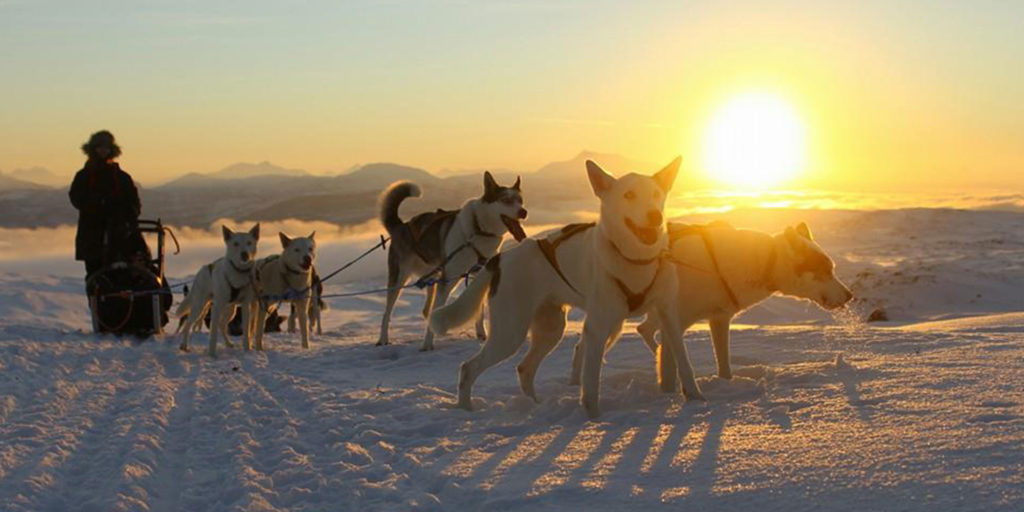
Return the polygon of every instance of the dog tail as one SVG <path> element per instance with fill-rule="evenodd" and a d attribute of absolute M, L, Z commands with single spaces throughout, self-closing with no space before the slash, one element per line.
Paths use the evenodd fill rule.
<path fill-rule="evenodd" d="M 185 286 L 183 291 L 184 293 L 184 298 L 179 302 L 175 312 L 175 316 L 180 319 L 183 319 L 188 316 L 191 306 L 191 297 L 189 293 L 188 286 Z M 179 331 L 182 324 L 179 321 Z"/>
<path fill-rule="evenodd" d="M 492 261 L 496 264 L 496 257 L 490 260 L 484 269 L 480 271 L 465 290 L 453 301 L 444 306 L 434 310 L 429 316 L 429 328 L 436 335 L 443 335 L 451 330 L 462 326 L 477 318 L 480 313 L 486 295 L 491 287 L 493 271 Z"/>
<path fill-rule="evenodd" d="M 389 186 L 381 195 L 379 201 L 379 213 L 381 222 L 388 232 L 392 233 L 402 226 L 403 222 L 398 215 L 398 210 L 401 203 L 406 199 L 410 197 L 419 197 L 421 194 L 421 189 L 416 184 L 406 181 L 399 181 Z"/>

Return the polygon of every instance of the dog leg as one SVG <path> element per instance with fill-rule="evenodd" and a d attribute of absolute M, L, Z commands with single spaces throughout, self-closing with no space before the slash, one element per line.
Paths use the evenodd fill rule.
<path fill-rule="evenodd" d="M 476 336 L 478 340 L 483 341 L 487 339 L 487 332 L 484 325 L 486 309 L 486 305 L 481 307 L 481 311 L 479 316 L 476 321 L 475 328 L 476 332 Z"/>
<path fill-rule="evenodd" d="M 566 322 L 566 307 L 555 304 L 539 307 L 530 328 L 530 347 L 525 357 L 517 367 L 518 376 L 521 389 L 525 395 L 538 402 L 534 387 L 534 380 L 538 367 L 544 359 L 558 344 L 564 333 Z"/>
<path fill-rule="evenodd" d="M 310 305 L 308 299 L 296 301 L 296 309 L 307 313 L 299 315 L 299 328 L 300 330 L 302 347 L 305 349 L 310 349 L 309 336 L 310 330 L 308 313 Z"/>
<path fill-rule="evenodd" d="M 729 349 L 729 329 L 731 317 L 714 317 L 710 319 L 709 323 L 717 365 L 719 377 L 725 379 L 731 379 L 732 377 Z"/>
<path fill-rule="evenodd" d="M 401 295 L 402 291 L 401 287 L 405 286 L 409 278 L 408 273 L 402 270 L 399 266 L 396 253 L 393 252 L 393 246 L 391 251 L 389 251 L 389 268 L 387 285 L 388 289 L 385 308 L 382 318 L 380 334 L 376 346 L 389 345 L 389 337 L 388 333 L 390 320 L 395 303 Z"/>
<path fill-rule="evenodd" d="M 317 336 L 322 336 L 323 334 L 322 330 L 320 300 L 318 296 L 313 296 L 309 302 L 309 316 L 311 332 L 315 326 Z"/>
<path fill-rule="evenodd" d="M 215 297 L 211 311 L 211 323 L 209 333 L 209 340 L 208 355 L 211 357 L 216 357 L 216 352 L 217 340 L 221 333 L 223 328 L 222 326 L 227 322 L 221 317 L 225 317 L 230 309 L 224 307 Z"/>
<path fill-rule="evenodd" d="M 668 308 L 669 314 L 664 310 L 659 311 L 662 325 L 662 349 L 668 348 L 674 360 L 677 375 L 681 383 L 684 395 L 689 399 L 705 400 L 695 379 L 694 371 L 689 360 L 683 338 L 683 331 L 674 308 Z M 667 359 L 662 352 L 661 360 Z"/>
<path fill-rule="evenodd" d="M 644 321 L 637 327 L 637 331 L 641 336 L 644 342 L 652 353 L 653 354 L 657 354 L 657 347 L 656 334 L 660 327 L 655 314 L 649 314 Z"/>
<path fill-rule="evenodd" d="M 260 351 L 264 350 L 263 340 L 265 333 L 267 314 L 266 308 L 261 303 L 257 308 L 255 327 L 255 335 L 254 346 L 255 350 Z"/>
<path fill-rule="evenodd" d="M 435 307 L 439 307 L 444 306 L 453 287 L 451 283 L 440 282 L 434 285 L 434 292 L 433 297 L 429 302 L 430 308 L 425 317 L 429 319 L 429 315 Z M 434 343 L 433 345 L 434 335 L 428 326 L 420 351 L 429 351 L 434 349 Z"/>
<path fill-rule="evenodd" d="M 438 283 L 430 286 L 425 289 L 425 298 L 423 308 L 421 313 L 423 318 L 427 319 L 434 308 L 434 305 L 438 291 Z"/>
<path fill-rule="evenodd" d="M 676 378 L 677 372 L 674 353 L 672 347 L 665 343 L 663 335 L 661 344 L 657 346 L 656 357 L 657 380 L 660 390 L 665 393 L 672 393 L 676 392 L 678 387 Z"/>
<path fill-rule="evenodd" d="M 510 304 L 506 307 L 492 308 L 492 311 L 499 311 L 506 314 L 498 315 L 492 315 L 490 319 L 491 335 L 476 354 L 461 365 L 458 383 L 458 401 L 457 406 L 466 410 L 472 410 L 471 395 L 473 383 L 487 369 L 513 355 L 524 343 L 530 321 L 530 311 L 526 304 Z"/>
<path fill-rule="evenodd" d="M 605 346 L 613 334 L 620 331 L 624 316 L 610 312 L 603 312 L 596 314 L 591 313 L 598 308 L 588 308 L 588 314 L 584 324 L 582 340 L 584 354 L 583 355 L 582 382 L 580 402 L 589 418 L 596 419 L 600 414 L 599 400 L 600 388 L 600 374 L 603 361 Z"/>
<path fill-rule="evenodd" d="M 254 332 L 254 317 L 257 316 L 251 303 L 244 303 L 239 306 L 242 322 L 242 343 L 244 351 L 248 351 L 252 349 L 252 340 Z"/>
<path fill-rule="evenodd" d="M 569 384 L 572 386 L 576 386 L 580 385 L 583 360 L 583 347 L 582 336 L 574 346 L 573 350 L 571 376 Z"/>
<path fill-rule="evenodd" d="M 295 304 L 290 304 L 290 312 L 287 322 L 288 320 L 287 332 L 292 334 L 296 332 L 296 318 L 297 310 Z"/>

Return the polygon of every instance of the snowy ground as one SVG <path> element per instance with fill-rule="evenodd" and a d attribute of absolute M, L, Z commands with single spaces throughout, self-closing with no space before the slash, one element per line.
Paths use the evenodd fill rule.
<path fill-rule="evenodd" d="M 0 269 L 0 510 L 114 510 L 621 510 L 627 507 L 720 510 L 1016 510 L 1024 508 L 1024 310 L 1019 292 L 1022 283 L 1021 217 L 996 213 L 949 215 L 926 211 L 879 216 L 869 213 L 835 215 L 811 226 L 839 261 L 840 272 L 866 300 L 837 321 L 799 303 L 777 299 L 751 313 L 733 336 L 735 380 L 716 380 L 707 332 L 698 328 L 687 339 L 708 403 L 691 403 L 656 391 L 652 358 L 635 334 L 628 334 L 610 354 L 603 377 L 601 421 L 587 422 L 577 403 L 578 390 L 567 385 L 571 345 L 579 336 L 578 322 L 538 375 L 539 405 L 519 395 L 513 359 L 485 373 L 475 388 L 476 412 L 450 409 L 458 365 L 479 346 L 465 334 L 443 340 L 434 353 L 419 353 L 416 344 L 422 332 L 419 294 L 406 294 L 392 332 L 398 346 L 374 347 L 381 297 L 332 301 L 324 333 L 306 352 L 290 334 L 272 335 L 271 351 L 257 354 L 228 349 L 220 359 L 177 352 L 174 338 L 142 343 L 90 335 L 80 278 Z M 380 286 L 372 261 L 352 281 L 333 284 L 330 292 Z M 893 311 L 894 322 L 868 325 L 856 320 L 878 305 Z M 912 241 L 906 235 L 938 217 L 946 229 Z M 334 248 L 330 262 L 354 251 L 365 239 L 349 248 Z"/>

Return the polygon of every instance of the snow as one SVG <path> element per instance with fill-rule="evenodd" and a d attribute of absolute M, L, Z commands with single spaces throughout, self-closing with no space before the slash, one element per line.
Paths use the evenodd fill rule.
<path fill-rule="evenodd" d="M 1024 506 L 1024 312 L 1019 289 L 1024 280 L 1020 213 L 917 211 L 820 213 L 811 225 L 823 246 L 836 257 L 839 271 L 865 301 L 836 319 L 801 302 L 777 299 L 747 314 L 732 336 L 734 379 L 717 379 L 707 329 L 694 329 L 687 341 L 707 402 L 691 402 L 657 391 L 652 356 L 632 329 L 608 356 L 602 380 L 602 418 L 589 422 L 578 406 L 578 389 L 567 384 L 572 346 L 579 336 L 579 314 L 574 314 L 565 340 L 540 369 L 537 380 L 539 404 L 521 396 L 515 378 L 516 356 L 485 373 L 474 388 L 474 413 L 451 408 L 458 365 L 479 347 L 467 331 L 441 341 L 437 352 L 419 353 L 421 294 L 407 292 L 396 311 L 391 347 L 375 347 L 382 297 L 334 299 L 325 315 L 325 334 L 303 351 L 295 335 L 271 334 L 269 351 L 255 354 L 228 348 L 219 359 L 177 352 L 173 336 L 141 343 L 90 334 L 81 278 L 69 272 L 29 272 L 28 261 L 0 260 L 0 511 L 191 510 L 621 510 L 628 508 L 733 510 L 1021 510 Z M 328 293 L 380 287 L 383 262 L 377 256 L 328 284 Z M 373 243 L 370 234 L 326 241 L 320 264 L 326 269 Z M 863 324 L 865 311 L 880 306 L 889 310 L 892 322 Z M 172 263 L 172 282 L 190 272 L 191 262 Z M 924 229 L 940 218 L 945 230 Z"/>

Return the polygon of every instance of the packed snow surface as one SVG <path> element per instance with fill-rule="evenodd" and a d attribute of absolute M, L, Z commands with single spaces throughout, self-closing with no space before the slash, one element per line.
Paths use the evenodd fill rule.
<path fill-rule="evenodd" d="M 732 336 L 734 379 L 717 379 L 707 330 L 698 327 L 686 337 L 707 403 L 658 392 L 652 356 L 629 325 L 623 340 L 609 353 L 602 377 L 601 419 L 589 422 L 578 405 L 578 389 L 568 385 L 571 349 L 579 335 L 581 314 L 574 313 L 565 340 L 539 370 L 537 404 L 521 395 L 515 379 L 516 356 L 486 372 L 474 387 L 474 413 L 451 408 L 458 366 L 480 346 L 466 331 L 441 340 L 435 352 L 419 353 L 421 292 L 404 295 L 392 326 L 392 347 L 375 347 L 382 296 L 331 300 L 323 336 L 314 336 L 312 350 L 301 350 L 296 334 L 271 334 L 268 352 L 227 349 L 215 360 L 199 352 L 180 354 L 174 336 L 143 342 L 91 335 L 81 277 L 28 271 L 9 261 L 0 272 L 0 511 L 429 510 L 621 510 L 640 507 L 675 510 L 1024 510 L 1024 317 L 1020 217 L 998 214 L 975 230 L 972 211 L 948 215 L 944 230 L 932 230 L 913 241 L 904 235 L 946 213 L 904 212 L 879 221 L 870 214 L 840 215 L 816 233 L 837 261 L 839 274 L 866 300 L 835 319 L 802 302 L 775 299 L 748 314 Z M 328 285 L 328 293 L 381 287 L 380 258 Z M 328 269 L 370 241 L 369 237 L 326 251 L 319 265 Z M 866 311 L 878 306 L 888 309 L 893 322 L 862 323 Z M 172 271 L 172 283 L 187 275 Z"/>

